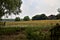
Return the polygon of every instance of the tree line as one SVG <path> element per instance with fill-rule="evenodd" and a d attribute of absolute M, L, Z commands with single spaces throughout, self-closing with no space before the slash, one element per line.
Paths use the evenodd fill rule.
<path fill-rule="evenodd" d="M 55 15 L 51 15 L 47 16 L 45 14 L 37 15 L 33 16 L 31 20 L 29 17 L 30 16 L 26 16 L 22 19 L 25 21 L 34 20 L 55 20 L 60 19 L 60 12 L 60 8 L 57 9 L 57 10 L 59 13 L 59 14 Z M 19 21 L 20 19 L 21 18 L 17 17 L 16 16 L 15 21 Z"/>
<path fill-rule="evenodd" d="M 44 14 L 40 14 L 42 15 L 36 15 L 32 17 L 32 18 L 31 20 L 29 16 L 26 16 L 22 19 L 19 18 L 21 17 L 17 17 L 16 16 L 15 21 L 19 21 L 23 20 L 24 21 L 35 20 L 56 20 L 60 19 L 60 14 L 55 15 L 51 15 L 47 16 Z"/>
<path fill-rule="evenodd" d="M 40 14 L 42 15 L 36 15 L 32 17 L 32 20 L 53 20 L 60 19 L 60 14 L 55 15 L 51 15 L 47 16 L 44 14 Z"/>

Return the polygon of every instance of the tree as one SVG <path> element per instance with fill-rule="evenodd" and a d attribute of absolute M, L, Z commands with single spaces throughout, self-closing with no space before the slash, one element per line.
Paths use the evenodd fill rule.
<path fill-rule="evenodd" d="M 16 17 L 15 20 L 16 21 L 20 21 L 20 17 Z"/>
<path fill-rule="evenodd" d="M 32 20 L 40 20 L 39 16 L 40 18 L 40 15 L 36 15 L 32 17 Z"/>
<path fill-rule="evenodd" d="M 59 19 L 60 19 L 60 13 L 60 9 L 59 7 L 57 11 L 59 12 L 59 14 L 56 15 L 56 18 Z"/>
<path fill-rule="evenodd" d="M 60 19 L 60 14 L 57 14 L 56 17 L 56 19 Z"/>
<path fill-rule="evenodd" d="M 46 20 L 47 18 L 48 17 L 44 14 L 41 14 L 40 16 L 40 20 Z"/>
<path fill-rule="evenodd" d="M 59 7 L 57 11 L 60 13 L 60 9 Z"/>
<path fill-rule="evenodd" d="M 32 20 L 46 20 L 47 18 L 48 17 L 44 14 L 40 14 L 42 15 L 36 15 L 32 17 Z"/>
<path fill-rule="evenodd" d="M 47 17 L 49 18 L 47 19 L 51 20 L 56 19 L 56 16 L 55 15 L 51 15 Z"/>
<path fill-rule="evenodd" d="M 25 21 L 29 21 L 30 20 L 29 16 L 25 16 L 23 20 Z"/>
<path fill-rule="evenodd" d="M 9 14 L 9 15 L 13 13 L 14 15 L 15 13 L 15 15 L 20 13 L 22 11 L 20 9 L 22 2 L 21 0 L 0 0 L 0 19 L 3 15 L 8 14 Z"/>

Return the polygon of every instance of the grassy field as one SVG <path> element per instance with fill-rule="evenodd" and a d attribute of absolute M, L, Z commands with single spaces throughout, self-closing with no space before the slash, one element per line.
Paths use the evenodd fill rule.
<path fill-rule="evenodd" d="M 0 30 L 0 40 L 51 40 L 50 35 L 50 29 L 56 25 L 56 23 L 59 23 L 60 25 L 60 20 L 37 20 L 39 21 L 36 20 L 34 21 L 26 21 L 12 22 L 6 22 L 5 27 L 1 27 Z M 3 24 L 3 23 L 2 22 L 2 24 Z"/>
<path fill-rule="evenodd" d="M 46 28 L 40 27 L 31 27 L 27 26 L 29 27 L 4 27 L 0 28 L 0 40 L 45 40 L 43 39 L 47 40 L 50 40 L 50 35 L 49 28 L 45 27 Z"/>
<path fill-rule="evenodd" d="M 60 20 L 37 20 L 39 21 L 36 20 L 34 21 L 25 21 L 13 22 L 6 22 L 6 26 L 21 26 L 19 27 L 23 26 L 21 27 L 30 26 L 34 26 L 32 27 L 39 26 L 52 26 L 56 24 L 57 23 L 59 23 L 60 25 Z"/>

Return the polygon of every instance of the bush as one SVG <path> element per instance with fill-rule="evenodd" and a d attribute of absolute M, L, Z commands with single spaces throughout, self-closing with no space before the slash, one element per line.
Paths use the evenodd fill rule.
<path fill-rule="evenodd" d="M 21 20 L 20 17 L 16 17 L 15 20 L 16 21 L 20 21 Z"/>
<path fill-rule="evenodd" d="M 26 28 L 25 32 L 26 32 L 27 39 L 30 40 L 50 40 L 49 33 L 50 32 L 43 32 L 40 27 L 28 27 L 30 28 Z"/>
<path fill-rule="evenodd" d="M 30 20 L 29 16 L 25 16 L 23 20 L 25 21 L 29 21 Z"/>

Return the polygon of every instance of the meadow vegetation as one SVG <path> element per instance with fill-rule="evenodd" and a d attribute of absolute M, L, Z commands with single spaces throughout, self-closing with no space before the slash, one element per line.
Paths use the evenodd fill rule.
<path fill-rule="evenodd" d="M 60 25 L 60 20 L 43 20 L 35 21 L 37 20 L 33 21 L 27 21 L 13 22 L 6 22 L 5 26 L 3 28 L 1 25 L 0 30 L 0 40 L 51 40 L 50 35 L 50 31 L 49 30 L 53 28 L 56 24 L 57 23 L 59 23 Z M 3 23 L 2 22 L 2 24 L 3 24 Z"/>
<path fill-rule="evenodd" d="M 33 26 L 32 27 L 38 26 L 40 27 L 43 26 L 41 27 L 45 26 L 49 26 L 47 27 L 51 26 L 49 27 L 56 25 L 54 24 L 59 23 L 60 25 L 60 20 L 37 20 L 39 21 L 35 20 L 33 21 L 31 20 L 29 21 L 21 21 L 11 22 L 7 22 L 6 21 L 5 26 L 18 26 L 22 27 L 31 26 L 29 27 Z"/>

